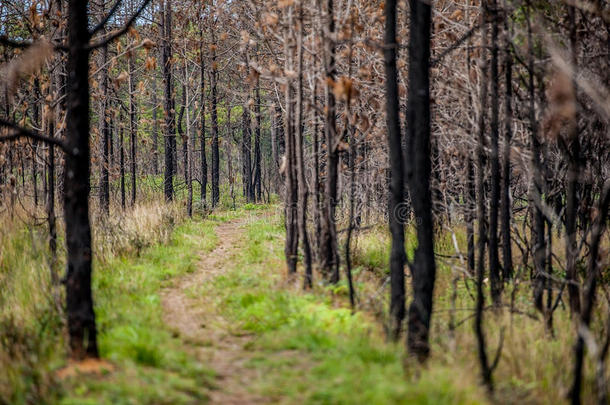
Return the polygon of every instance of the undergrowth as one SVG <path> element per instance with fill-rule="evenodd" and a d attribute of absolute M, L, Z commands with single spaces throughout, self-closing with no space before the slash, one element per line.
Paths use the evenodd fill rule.
<path fill-rule="evenodd" d="M 115 365 L 116 371 L 99 376 L 82 376 L 60 380 L 56 371 L 66 365 L 67 349 L 62 314 L 55 302 L 49 276 L 48 255 L 44 233 L 26 224 L 15 222 L 5 223 L 0 238 L 0 362 L 0 404 L 42 404 L 49 403 L 72 404 L 184 404 L 204 401 L 212 378 L 212 372 L 195 361 L 163 323 L 159 291 L 173 277 L 193 270 L 199 252 L 212 250 L 217 241 L 212 224 L 186 220 L 180 207 L 153 204 L 138 207 L 128 213 L 94 220 L 94 296 L 100 355 Z"/>
<path fill-rule="evenodd" d="M 375 323 L 363 313 L 354 314 L 329 294 L 327 289 L 319 286 L 311 293 L 304 293 L 290 281 L 286 282 L 279 269 L 283 268 L 282 249 L 283 228 L 279 217 L 275 217 L 273 221 L 266 219 L 248 223 L 242 245 L 235 259 L 236 267 L 216 279 L 211 288 L 218 297 L 218 308 L 241 329 L 256 336 L 248 348 L 258 353 L 250 363 L 250 367 L 259 369 L 261 377 L 256 388 L 274 401 L 285 403 L 346 404 L 464 404 L 485 403 L 485 398 L 476 384 L 456 375 L 447 367 L 435 367 L 420 378 L 414 378 L 415 368 L 403 367 L 404 351 L 401 345 L 386 342 Z"/>

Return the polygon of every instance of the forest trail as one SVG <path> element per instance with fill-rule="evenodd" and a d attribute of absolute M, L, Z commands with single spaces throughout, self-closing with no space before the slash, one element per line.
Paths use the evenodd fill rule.
<path fill-rule="evenodd" d="M 219 314 L 214 303 L 214 297 L 196 293 L 201 287 L 211 282 L 217 277 L 227 271 L 239 249 L 241 232 L 246 220 L 241 219 L 219 224 L 215 229 L 218 240 L 216 247 L 210 252 L 203 254 L 194 271 L 176 280 L 172 286 L 163 290 L 161 296 L 164 313 L 163 318 L 167 325 L 181 338 L 187 349 L 193 352 L 202 363 L 212 368 L 216 374 L 216 387 L 210 391 L 210 403 L 232 405 L 269 403 L 266 399 L 256 395 L 248 390 L 255 376 L 256 371 L 245 366 L 253 353 L 244 349 L 245 345 L 252 340 L 251 336 L 235 331 L 224 317 Z"/>

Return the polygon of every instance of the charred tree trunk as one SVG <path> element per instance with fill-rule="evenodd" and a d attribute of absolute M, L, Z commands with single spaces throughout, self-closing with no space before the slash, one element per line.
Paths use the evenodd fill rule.
<path fill-rule="evenodd" d="M 416 227 L 418 244 L 411 269 L 413 280 L 413 300 L 409 308 L 407 345 L 411 353 L 415 355 L 422 361 L 429 356 L 429 334 L 436 269 L 434 254 L 432 205 L 430 183 L 431 162 L 430 157 L 430 83 L 429 72 L 431 16 L 431 7 L 429 3 L 419 0 L 410 0 L 409 82 L 408 107 L 407 113 L 408 125 L 407 139 L 408 151 L 408 178 L 410 195 L 414 213 L 418 219 Z"/>
<path fill-rule="evenodd" d="M 187 152 L 185 157 L 186 173 L 186 178 L 188 191 L 187 204 L 187 213 L 189 217 L 193 217 L 193 171 L 194 167 L 193 160 L 193 151 L 195 147 L 195 138 L 191 133 L 190 110 L 188 103 L 189 102 L 188 81 L 188 74 L 187 63 L 185 59 L 185 85 L 184 90 L 186 94 L 185 98 L 187 102 L 186 109 L 186 138 Z"/>
<path fill-rule="evenodd" d="M 298 9 L 299 17 L 297 21 L 298 26 L 297 41 L 297 72 L 296 95 L 295 116 L 296 140 L 295 150 L 296 158 L 298 181 L 298 225 L 303 252 L 305 269 L 304 280 L 304 288 L 309 289 L 313 287 L 313 274 L 312 267 L 311 250 L 307 228 L 308 190 L 306 181 L 304 155 L 303 111 L 303 33 L 304 29 L 303 12 L 303 6 L 299 4 Z M 260 145 L 257 144 L 256 151 L 258 155 L 257 162 L 259 166 L 257 169 L 260 178 Z M 260 132 L 260 108 L 258 114 L 257 130 Z M 257 87 L 257 99 L 260 104 L 260 95 Z M 260 183 L 257 187 L 257 193 L 260 193 Z"/>
<path fill-rule="evenodd" d="M 66 130 L 66 140 L 70 154 L 66 155 L 64 183 L 65 188 L 64 201 L 64 211 L 67 253 L 66 288 L 68 330 L 72 357 L 79 359 L 87 356 L 98 357 L 96 324 L 91 287 L 92 261 L 92 249 L 91 230 L 89 217 L 90 169 L 89 129 L 89 40 L 87 3 L 79 0 L 69 0 L 68 5 L 68 64 Z"/>
<path fill-rule="evenodd" d="M 261 153 L 261 120 L 262 122 L 261 109 L 260 84 L 260 79 L 257 79 L 257 84 L 255 92 L 256 98 L 255 104 L 256 126 L 255 136 L 254 155 L 254 189 L 257 202 L 261 202 L 261 187 L 262 183 L 261 172 L 261 166 L 262 162 Z"/>
<path fill-rule="evenodd" d="M 171 7 L 171 0 L 165 0 L 164 5 L 164 10 L 162 14 L 162 25 L 164 33 L 162 55 L 163 74 L 165 93 L 165 103 L 164 101 L 165 117 L 164 152 L 165 158 L 164 181 L 164 193 L 166 201 L 173 201 L 174 193 L 173 181 L 174 171 L 173 151 L 172 146 L 175 141 L 175 125 L 173 107 L 173 93 L 172 70 L 171 62 L 172 56 L 172 43 L 171 17 L 172 12 Z"/>
<path fill-rule="evenodd" d="M 136 198 L 136 170 L 137 166 L 136 155 L 136 147 L 138 127 L 137 118 L 137 107 L 135 97 L 136 93 L 135 80 L 134 76 L 135 72 L 135 57 L 133 51 L 129 57 L 128 61 L 129 77 L 130 122 L 130 161 L 131 183 L 131 206 L 135 206 Z"/>
<path fill-rule="evenodd" d="M 504 26 L 506 37 L 504 66 L 505 70 L 505 132 L 503 158 L 502 192 L 501 197 L 501 221 L 502 245 L 503 257 L 502 276 L 504 283 L 513 278 L 513 273 L 511 227 L 510 177 L 511 171 L 510 163 L 511 159 L 512 119 L 513 115 L 512 98 L 512 55 L 510 49 L 510 41 L 507 18 L 506 14 Z"/>
<path fill-rule="evenodd" d="M 183 176 L 186 184 L 188 181 L 188 173 L 187 150 L 187 141 L 183 125 L 184 117 L 186 106 L 187 101 L 186 96 L 186 84 L 182 85 L 181 103 L 180 110 L 178 114 L 177 123 L 177 129 L 178 135 L 181 141 L 182 147 L 183 172 Z M 186 71 L 183 74 L 184 79 L 186 79 Z"/>
<path fill-rule="evenodd" d="M 212 206 L 213 208 L 217 206 L 219 202 L 219 141 L 217 107 L 217 77 L 216 54 L 215 47 L 212 53 L 212 63 L 211 86 L 212 98 L 211 102 L 212 104 L 211 108 L 212 130 Z"/>
<path fill-rule="evenodd" d="M 124 211 L 126 207 L 126 192 L 125 169 L 125 159 L 124 136 L 124 128 L 122 122 L 122 112 L 119 119 L 119 157 L 120 183 L 121 203 L 121 207 Z"/>
<path fill-rule="evenodd" d="M 314 159 L 314 198 L 315 206 L 313 211 L 314 217 L 314 226 L 316 238 L 314 238 L 316 244 L 315 251 L 319 253 L 320 249 L 319 243 L 320 241 L 319 235 L 321 234 L 321 214 L 323 209 L 321 199 L 322 190 L 320 167 L 320 158 L 321 150 L 319 138 L 319 115 L 316 109 L 314 109 L 313 114 L 313 146 L 312 144 Z M 317 91 L 318 93 L 317 81 L 314 81 L 314 86 L 312 94 L 312 105 L 317 106 L 318 102 Z"/>
<path fill-rule="evenodd" d="M 499 90 L 498 55 L 499 51 L 498 42 L 499 25 L 498 20 L 497 0 L 491 0 L 487 6 L 487 13 L 492 21 L 491 38 L 491 119 L 490 126 L 491 132 L 490 141 L 491 157 L 490 161 L 491 165 L 491 199 L 489 215 L 489 252 L 489 273 L 491 288 L 491 297 L 495 307 L 500 305 L 502 286 L 500 276 L 498 225 L 498 219 L 499 213 L 498 208 L 500 200 L 500 180 L 499 139 Z"/>
<path fill-rule="evenodd" d="M 545 220 L 540 206 L 543 193 L 543 171 L 541 161 L 542 158 L 538 136 L 538 124 L 536 120 L 535 105 L 535 86 L 534 81 L 535 77 L 534 66 L 534 49 L 530 17 L 531 7 L 531 2 L 528 0 L 527 5 L 527 19 L 526 17 L 528 37 L 528 66 L 529 74 L 528 78 L 529 106 L 529 128 L 531 136 L 532 154 L 532 164 L 534 175 L 530 199 L 533 207 L 533 217 L 532 236 L 534 243 L 533 250 L 534 272 L 534 287 L 533 292 L 534 298 L 534 302 L 536 309 L 546 316 L 546 312 L 543 303 L 543 298 L 545 282 L 545 254 L 546 250 L 545 229 Z"/>
<path fill-rule="evenodd" d="M 466 222 L 467 246 L 467 262 L 468 270 L 471 275 L 475 275 L 475 247 L 474 224 L 476 216 L 476 185 L 474 165 L 472 156 L 469 153 L 467 159 L 466 202 L 467 207 Z"/>
<path fill-rule="evenodd" d="M 151 135 L 152 137 L 152 171 L 155 176 L 159 174 L 158 159 L 158 113 L 157 84 L 157 79 L 155 75 L 152 80 L 152 121 L 153 119 L 152 127 L 152 131 Z"/>
<path fill-rule="evenodd" d="M 49 143 L 48 147 L 46 167 L 46 217 L 49 233 L 50 268 L 52 285 L 56 288 L 59 286 L 59 277 L 57 269 L 57 233 L 55 203 L 55 147 Z M 48 114 L 48 130 L 49 136 L 54 137 L 55 131 L 55 121 L 57 117 L 56 112 L 49 106 L 50 110 Z M 48 95 L 53 94 L 58 80 L 55 73 L 51 79 L 51 85 L 49 86 Z M 55 300 L 59 303 L 58 296 Z"/>
<path fill-rule="evenodd" d="M 387 0 L 385 6 L 385 42 L 384 57 L 386 81 L 386 112 L 388 132 L 388 146 L 390 165 L 390 174 L 388 210 L 389 226 L 392 238 L 390 261 L 390 284 L 391 291 L 390 314 L 390 332 L 393 339 L 397 340 L 400 335 L 403 321 L 405 317 L 405 281 L 404 270 L 406 261 L 404 227 L 405 218 L 402 216 L 404 207 L 404 176 L 405 172 L 403 159 L 399 109 L 398 74 L 397 63 L 398 45 L 396 40 L 397 6 L 396 0 Z"/>
<path fill-rule="evenodd" d="M 201 192 L 200 190 L 202 208 L 205 209 L 207 204 L 207 188 L 208 172 L 206 154 L 206 131 L 205 108 L 206 103 L 205 90 L 205 64 L 202 45 L 200 45 L 200 58 L 201 68 L 200 87 L 201 95 L 200 93 L 201 103 L 201 132 L 200 136 L 201 156 Z M 201 34 L 202 44 L 203 42 L 203 31 L 202 29 Z"/>
<path fill-rule="evenodd" d="M 576 116 L 570 126 L 569 139 L 565 139 L 568 164 L 567 175 L 566 198 L 565 224 L 566 230 L 565 246 L 566 252 L 566 280 L 569 297 L 570 307 L 571 313 L 573 317 L 579 316 L 580 308 L 580 295 L 576 265 L 577 250 L 578 250 L 576 238 L 577 198 L 578 180 L 580 168 L 579 167 L 580 144 L 578 130 L 578 118 Z M 577 67 L 576 46 L 576 11 L 574 6 L 568 7 L 570 24 L 570 43 L 572 51 L 572 64 L 576 72 Z"/>
<path fill-rule="evenodd" d="M 325 72 L 327 81 L 326 91 L 325 137 L 327 153 L 327 170 L 325 188 L 325 204 L 322 221 L 322 227 L 320 237 L 319 250 L 320 269 L 329 283 L 337 283 L 340 277 L 339 272 L 339 260 L 335 219 L 335 213 L 337 202 L 338 167 L 339 159 L 339 154 L 337 142 L 335 97 L 331 85 L 335 80 L 336 76 L 335 46 L 334 41 L 335 28 L 334 0 L 327 0 L 326 15 L 327 23 L 325 43 Z"/>
<path fill-rule="evenodd" d="M 299 225 L 298 206 L 299 202 L 298 187 L 298 178 L 296 168 L 295 137 L 294 109 L 295 109 L 293 97 L 294 92 L 292 79 L 288 78 L 285 88 L 285 117 L 284 121 L 285 127 L 285 152 L 284 171 L 286 184 L 285 191 L 285 223 L 286 233 L 285 246 L 284 250 L 288 273 L 292 275 L 296 274 L 298 255 L 298 241 L 299 237 L 298 233 Z M 285 56 L 285 70 L 294 70 L 294 45 L 289 45 L 288 34 L 286 33 L 284 38 Z M 291 8 L 289 12 L 290 16 L 289 27 L 294 27 Z"/>
<path fill-rule="evenodd" d="M 247 105 L 243 105 L 242 122 L 242 170 L 244 195 L 247 202 L 254 202 L 254 189 L 252 186 L 252 174 L 251 151 L 251 137 L 250 116 L 250 112 Z"/>
<path fill-rule="evenodd" d="M 33 185 L 34 203 L 37 208 L 39 204 L 38 183 L 38 158 L 39 148 L 38 141 L 34 141 L 32 148 L 32 177 Z M 36 98 L 34 102 L 33 109 L 33 121 L 39 128 L 43 128 L 43 124 L 41 118 L 41 110 L 42 96 L 40 86 L 40 82 L 38 78 L 34 78 L 34 94 Z"/>
<path fill-rule="evenodd" d="M 477 200 L 478 233 L 476 275 L 476 302 L 474 326 L 478 352 L 482 380 L 489 392 L 493 391 L 493 383 L 492 372 L 487 353 L 486 341 L 483 324 L 485 299 L 484 291 L 485 261 L 485 249 L 488 242 L 487 231 L 487 220 L 485 198 L 485 168 L 486 164 L 485 147 L 485 124 L 486 108 L 488 100 L 488 65 L 486 54 L 488 32 L 485 13 L 481 17 L 483 24 L 481 33 L 482 65 L 480 75 L 480 108 L 478 120 L 477 165 L 476 183 L 478 195 Z"/>
<path fill-rule="evenodd" d="M 102 95 L 101 106 L 102 110 L 101 119 L 101 138 L 100 136 L 102 154 L 101 165 L 100 192 L 100 204 L 103 214 L 109 215 L 110 188 L 109 185 L 109 169 L 110 163 L 109 154 L 110 132 L 110 122 L 108 100 L 108 67 L 106 66 L 108 62 L 108 47 L 104 46 L 102 50 L 102 63 L 104 67 L 102 71 L 102 78 L 101 83 L 102 89 Z"/>

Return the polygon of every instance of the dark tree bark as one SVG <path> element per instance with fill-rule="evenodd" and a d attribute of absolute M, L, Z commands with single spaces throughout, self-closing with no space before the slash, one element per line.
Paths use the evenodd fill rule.
<path fill-rule="evenodd" d="M 391 291 L 390 314 L 390 332 L 393 339 L 397 340 L 400 336 L 402 324 L 405 317 L 405 288 L 404 269 L 406 261 L 404 227 L 403 211 L 404 207 L 404 166 L 402 148 L 402 140 L 400 127 L 397 58 L 398 46 L 396 39 L 397 7 L 397 0 L 387 0 L 385 6 L 385 40 L 384 57 L 386 81 L 386 116 L 388 131 L 388 146 L 390 165 L 390 174 L 388 210 L 389 226 L 392 238 L 390 261 L 390 283 Z"/>
<path fill-rule="evenodd" d="M 565 246 L 566 252 L 566 280 L 569 297 L 570 308 L 572 316 L 575 317 L 580 313 L 580 293 L 578 283 L 578 278 L 576 265 L 577 247 L 576 235 L 577 201 L 578 178 L 580 170 L 579 164 L 580 144 L 578 130 L 578 117 L 570 124 L 569 139 L 564 140 L 567 145 L 566 151 L 568 163 L 567 175 L 566 196 L 565 226 L 566 230 Z M 576 72 L 577 67 L 576 44 L 576 9 L 572 6 L 568 7 L 570 26 L 570 42 L 572 54 L 572 64 Z"/>
<path fill-rule="evenodd" d="M 285 127 L 285 152 L 283 166 L 286 184 L 284 201 L 286 237 L 284 250 L 288 273 L 292 275 L 296 274 L 298 257 L 299 227 L 299 217 L 297 213 L 299 205 L 298 184 L 298 178 L 296 169 L 295 126 L 294 118 L 295 112 L 293 83 L 291 78 L 287 78 L 287 82 L 285 88 L 285 117 L 284 121 Z M 294 47 L 288 45 L 288 33 L 285 33 L 284 39 L 285 43 L 285 70 L 294 70 Z M 287 29 L 294 25 L 292 18 Z"/>
<path fill-rule="evenodd" d="M 217 206 L 219 202 L 219 172 L 220 168 L 219 163 L 219 151 L 217 102 L 217 79 L 216 52 L 215 48 L 212 52 L 212 62 L 211 85 L 212 98 L 211 102 L 212 104 L 211 108 L 212 130 L 212 206 L 213 208 Z"/>
<path fill-rule="evenodd" d="M 136 188 L 137 184 L 136 179 L 137 168 L 136 153 L 138 125 L 137 118 L 137 106 L 135 97 L 136 95 L 135 76 L 135 56 L 133 51 L 128 58 L 129 82 L 129 98 L 130 102 L 129 106 L 130 116 L 130 161 L 131 183 L 131 206 L 135 206 L 137 192 Z"/>
<path fill-rule="evenodd" d="M 186 173 L 186 178 L 188 191 L 187 202 L 187 215 L 192 218 L 193 214 L 193 171 L 194 167 L 193 156 L 193 151 L 195 147 L 195 136 L 193 136 L 191 129 L 190 111 L 189 100 L 188 73 L 188 66 L 186 58 L 185 61 L 185 84 L 184 88 L 186 103 L 186 140 L 187 152 L 185 157 Z M 229 116 L 228 122 L 230 126 L 230 114 Z"/>
<path fill-rule="evenodd" d="M 67 253 L 66 289 L 68 329 L 72 358 L 98 357 L 96 324 L 91 287 L 92 257 L 91 229 L 89 217 L 90 168 L 89 129 L 89 61 L 90 51 L 88 47 L 89 40 L 87 3 L 80 0 L 69 0 L 68 5 L 68 58 L 67 69 L 69 76 L 67 83 L 66 141 L 71 154 L 66 155 L 64 183 L 65 187 L 64 202 L 64 211 Z"/>
<path fill-rule="evenodd" d="M 182 147 L 183 172 L 183 176 L 186 184 L 188 181 L 188 172 L 187 145 L 187 141 L 183 125 L 185 110 L 187 101 L 186 96 L 186 84 L 183 84 L 182 89 L 180 110 L 178 114 L 177 123 L 177 129 L 178 135 L 181 141 Z M 187 80 L 186 79 L 186 72 L 183 68 L 183 79 Z"/>
<path fill-rule="evenodd" d="M 510 163 L 511 159 L 511 146 L 513 118 L 512 95 L 512 72 L 513 66 L 510 40 L 508 28 L 508 16 L 505 15 L 505 20 L 504 27 L 506 36 L 504 66 L 505 70 L 505 135 L 504 140 L 502 185 L 501 204 L 501 219 L 502 247 L 503 257 L 502 276 L 504 283 L 513 278 L 513 274 L 511 227 L 510 179 L 511 171 Z"/>
<path fill-rule="evenodd" d="M 327 171 L 325 187 L 325 205 L 322 220 L 322 227 L 320 237 L 319 249 L 320 271 L 330 283 L 337 283 L 340 277 L 339 270 L 339 260 L 335 219 L 335 213 L 337 202 L 337 190 L 338 174 L 339 152 L 337 146 L 335 97 L 332 88 L 328 82 L 334 82 L 336 75 L 335 50 L 334 37 L 335 31 L 334 0 L 327 0 L 326 14 L 327 24 L 325 43 L 325 72 L 327 80 L 326 93 L 325 135 L 327 154 Z"/>
<path fill-rule="evenodd" d="M 173 93 L 172 70 L 171 62 L 172 56 L 172 43 L 171 17 L 172 12 L 171 7 L 171 0 L 165 0 L 164 5 L 164 10 L 162 14 L 162 25 L 164 33 L 163 40 L 162 59 L 165 94 L 165 100 L 164 104 L 165 114 L 165 124 L 164 145 L 165 149 L 164 194 L 167 201 L 173 200 L 174 189 L 173 184 L 174 168 L 173 151 L 172 147 L 175 142 L 175 125 L 173 107 Z"/>
<path fill-rule="evenodd" d="M 467 208 L 466 221 L 467 247 L 467 263 L 469 274 L 475 274 L 475 247 L 474 224 L 476 213 L 476 185 L 474 165 L 472 156 L 468 153 L 467 162 L 466 198 L 466 210 Z"/>
<path fill-rule="evenodd" d="M 119 149 L 120 183 L 121 203 L 121 207 L 124 211 L 126 207 L 126 196 L 125 165 L 125 159 L 124 136 L 124 128 L 122 122 L 122 112 L 119 119 Z"/>
<path fill-rule="evenodd" d="M 255 93 L 256 98 L 255 103 L 256 126 L 255 133 L 254 158 L 254 176 L 253 180 L 254 184 L 254 189 L 256 197 L 256 201 L 261 202 L 261 166 L 262 162 L 261 151 L 261 120 L 262 122 L 261 109 L 260 84 L 260 79 L 257 79 L 257 83 Z"/>
<path fill-rule="evenodd" d="M 298 26 L 297 41 L 297 72 L 296 95 L 295 116 L 296 140 L 295 150 L 298 181 L 298 225 L 303 252 L 305 269 L 304 280 L 304 289 L 309 289 L 313 287 L 313 277 L 311 251 L 309 237 L 307 229 L 308 189 L 306 181 L 304 155 L 303 111 L 303 33 L 304 29 L 303 12 L 303 8 L 301 4 L 298 11 L 299 18 L 297 22 Z M 255 151 L 259 155 L 256 159 L 259 167 L 256 169 L 260 178 L 260 145 L 257 144 Z M 257 129 L 260 133 L 260 108 L 258 113 Z M 259 104 L 260 102 L 260 95 L 257 87 L 257 98 Z M 257 187 L 257 193 L 259 193 L 260 183 Z"/>
<path fill-rule="evenodd" d="M 35 206 L 38 207 L 39 203 L 38 182 L 38 161 L 39 146 L 38 141 L 34 140 L 32 148 L 32 175 L 34 199 Z M 41 110 L 42 96 L 40 86 L 40 82 L 38 78 L 34 78 L 34 95 L 36 99 L 33 104 L 33 121 L 39 128 L 43 128 L 43 124 L 41 118 Z"/>
<path fill-rule="evenodd" d="M 411 268 L 413 280 L 413 300 L 409 308 L 407 345 L 411 353 L 423 361 L 429 356 L 429 333 L 436 269 L 434 254 L 432 204 L 430 186 L 431 163 L 430 158 L 430 83 L 429 72 L 431 16 L 431 7 L 429 3 L 419 0 L 410 0 L 409 80 L 409 86 L 407 118 L 408 122 L 407 141 L 408 148 L 407 171 L 411 201 L 417 222 L 416 228 L 418 243 Z"/>
<path fill-rule="evenodd" d="M 101 164 L 100 193 L 100 205 L 103 213 L 109 215 L 110 190 L 109 183 L 109 171 L 110 163 L 109 154 L 110 132 L 110 125 L 108 93 L 108 47 L 104 46 L 102 50 L 102 66 L 103 64 L 101 83 L 102 98 L 101 103 L 102 112 L 101 117 L 101 136 L 100 138 L 102 154 Z"/>
<path fill-rule="evenodd" d="M 242 120 L 242 167 L 243 185 L 244 195 L 248 203 L 254 202 L 255 196 L 252 178 L 251 148 L 251 135 L 250 116 L 250 112 L 246 103 L 243 107 Z"/>
<path fill-rule="evenodd" d="M 57 231 L 55 205 L 55 147 L 52 145 L 47 145 L 48 149 L 46 167 L 46 217 L 49 233 L 50 268 L 51 276 L 51 282 L 53 286 L 59 287 L 59 277 L 57 269 Z M 49 112 L 48 129 L 49 136 L 53 137 L 55 133 L 55 122 L 56 116 L 55 111 Z M 51 77 L 51 84 L 49 87 L 48 94 L 53 94 L 57 82 L 56 73 Z M 56 297 L 56 302 L 59 303 L 59 297 Z"/>
<path fill-rule="evenodd" d="M 157 86 L 157 79 L 155 75 L 152 80 L 152 121 L 153 119 L 151 136 L 152 138 L 152 171 L 155 176 L 159 174 L 158 159 L 158 109 Z"/>
<path fill-rule="evenodd" d="M 498 19 L 497 0 L 491 0 L 486 6 L 486 13 L 492 21 L 491 38 L 491 116 L 490 128 L 491 130 L 490 143 L 491 155 L 490 161 L 491 165 L 491 200 L 489 214 L 489 238 L 488 242 L 489 246 L 489 273 L 491 288 L 491 297 L 495 306 L 499 306 L 500 304 L 502 286 L 500 276 L 498 222 L 500 195 L 500 180 L 499 137 L 499 90 L 498 55 L 499 51 L 498 42 L 499 24 Z"/>
<path fill-rule="evenodd" d="M 480 82 L 480 110 L 478 120 L 478 139 L 476 151 L 477 157 L 477 166 L 476 183 L 478 195 L 477 200 L 478 234 L 476 271 L 476 302 L 474 326 L 478 352 L 482 380 L 489 392 L 493 391 L 493 383 L 492 372 L 487 353 L 486 340 L 483 325 L 485 299 L 483 282 L 485 274 L 485 251 L 488 240 L 487 233 L 487 218 L 485 205 L 485 181 L 484 183 L 486 161 L 485 150 L 485 118 L 488 99 L 488 63 L 486 58 L 487 38 L 488 32 L 487 25 L 484 21 L 486 17 L 483 12 L 481 35 L 482 62 Z"/>
<path fill-rule="evenodd" d="M 202 208 L 205 209 L 207 205 L 207 189 L 208 173 L 206 153 L 206 129 L 205 108 L 206 104 L 205 87 L 205 63 L 203 49 L 203 28 L 201 28 L 200 34 L 201 42 L 199 50 L 200 52 L 200 65 L 201 63 L 200 72 L 201 76 L 200 78 L 201 118 L 200 136 L 201 156 L 201 200 Z"/>
<path fill-rule="evenodd" d="M 528 68 L 529 72 L 528 81 L 529 103 L 529 128 L 531 136 L 532 156 L 532 166 L 534 170 L 534 176 L 530 199 L 533 211 L 533 217 L 532 238 L 534 243 L 533 250 L 534 272 L 534 286 L 533 290 L 534 302 L 536 308 L 546 317 L 546 312 L 544 308 L 543 301 L 544 286 L 546 282 L 545 273 L 545 254 L 546 250 L 545 229 L 545 221 L 543 213 L 539 206 L 541 202 L 543 186 L 543 171 L 541 161 L 542 157 L 541 152 L 540 142 L 538 138 L 538 124 L 536 120 L 535 103 L 535 86 L 534 81 L 535 77 L 534 66 L 534 47 L 532 35 L 532 30 L 530 18 L 531 4 L 530 0 L 528 0 L 526 9 L 527 11 L 526 17 L 528 38 Z"/>
<path fill-rule="evenodd" d="M 320 168 L 320 160 L 321 148 L 319 138 L 320 134 L 319 129 L 319 114 L 316 109 L 313 112 L 313 131 L 312 135 L 313 139 L 314 170 L 313 189 L 314 187 L 314 199 L 315 205 L 313 210 L 315 235 L 318 236 L 321 234 L 321 214 L 323 209 L 321 200 L 322 188 Z M 312 99 L 313 105 L 318 105 L 318 90 L 317 81 L 314 81 L 314 86 L 312 94 Z M 316 244 L 315 248 L 315 252 L 320 252 L 319 246 L 320 238 L 317 237 L 313 238 Z"/>

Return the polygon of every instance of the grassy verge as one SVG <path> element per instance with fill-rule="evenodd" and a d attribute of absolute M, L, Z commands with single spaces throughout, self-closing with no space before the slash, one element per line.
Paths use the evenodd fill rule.
<path fill-rule="evenodd" d="M 152 247 L 143 252 L 136 260 L 124 258 L 109 262 L 98 270 L 95 285 L 100 334 L 99 341 L 101 356 L 116 365 L 116 371 L 100 378 L 75 378 L 67 382 L 66 389 L 70 394 L 62 400 L 60 404 L 100 404 L 104 403 L 121 404 L 186 404 L 204 401 L 211 382 L 212 372 L 197 362 L 184 348 L 183 344 L 164 326 L 159 292 L 165 284 L 175 277 L 194 270 L 198 252 L 212 250 L 216 242 L 212 224 L 188 221 L 176 229 L 169 243 Z"/>
<path fill-rule="evenodd" d="M 32 228 L 14 225 L 1 236 L 0 273 L 0 350 L 0 404 L 184 404 L 204 402 L 212 380 L 212 372 L 197 362 L 163 324 L 159 292 L 174 277 L 193 270 L 200 252 L 212 250 L 216 243 L 213 222 L 184 219 L 177 208 L 162 206 L 140 207 L 120 218 L 109 218 L 105 224 L 99 223 L 94 236 L 96 256 L 94 275 L 94 295 L 98 329 L 98 341 L 101 356 L 112 364 L 114 371 L 59 379 L 56 371 L 66 365 L 67 351 L 62 316 L 53 303 L 44 237 Z"/>
<path fill-rule="evenodd" d="M 218 308 L 242 330 L 252 333 L 255 337 L 248 349 L 257 353 L 248 366 L 258 369 L 260 377 L 254 388 L 275 401 L 285 403 L 348 404 L 464 404 L 485 403 L 484 397 L 477 385 L 457 375 L 448 367 L 440 365 L 427 371 L 419 378 L 411 374 L 411 368 L 403 366 L 404 352 L 402 346 L 385 342 L 378 330 L 378 325 L 361 313 L 352 316 L 349 309 L 339 305 L 323 287 L 317 287 L 314 293 L 302 293 L 300 289 L 284 282 L 281 272 L 282 266 L 283 230 L 279 216 L 247 223 L 242 248 L 235 259 L 236 267 L 217 279 L 206 293 L 212 292 L 218 296 Z"/>

